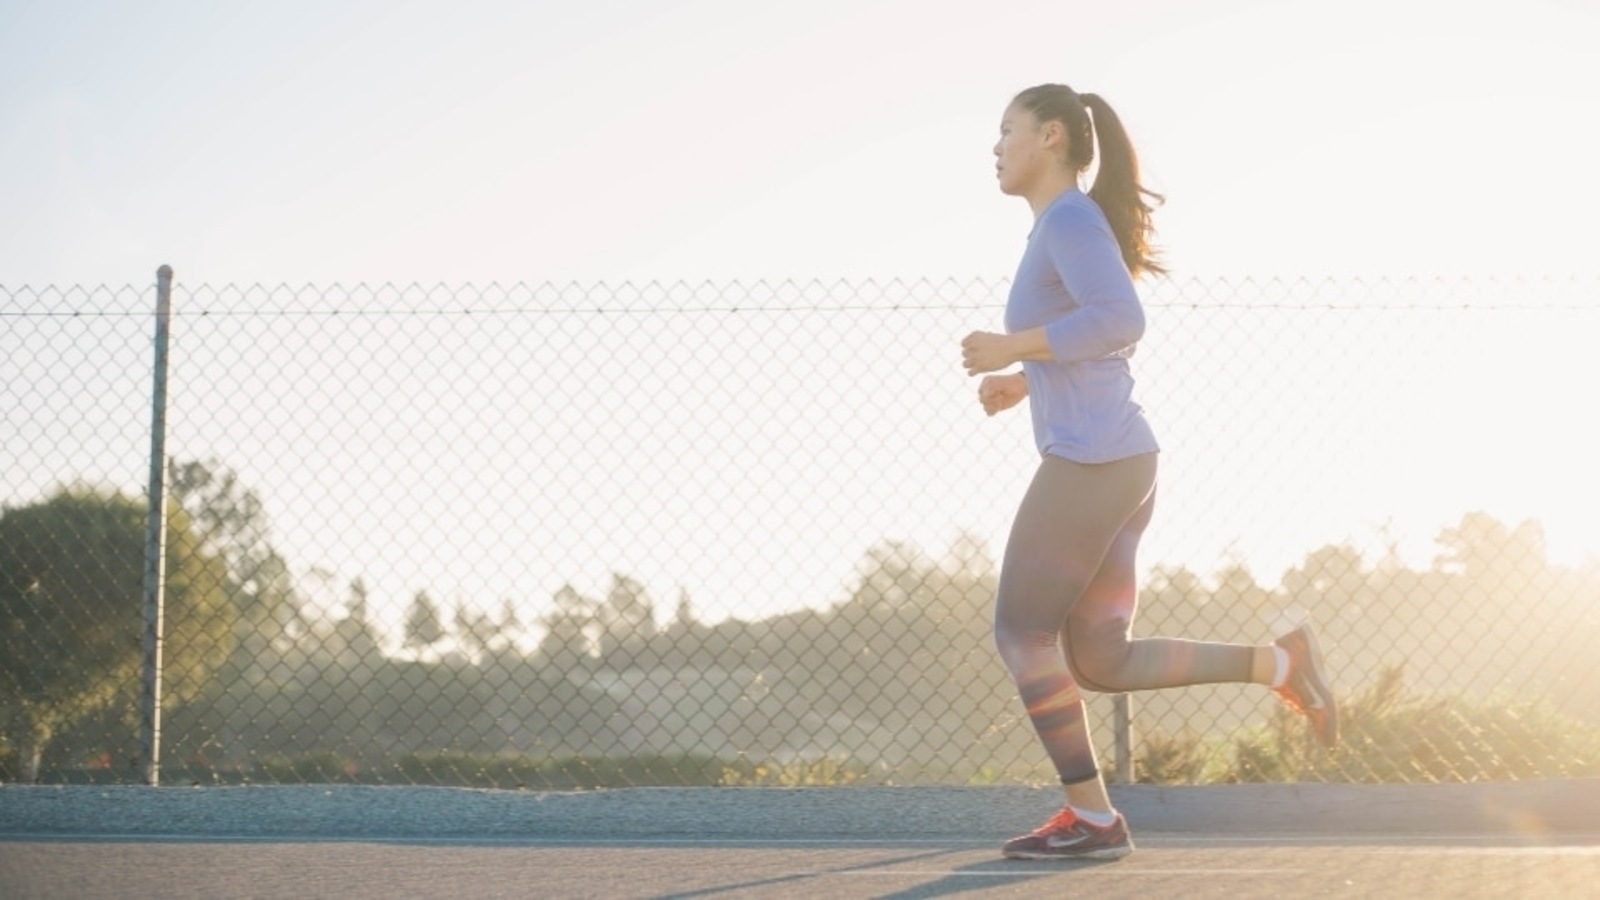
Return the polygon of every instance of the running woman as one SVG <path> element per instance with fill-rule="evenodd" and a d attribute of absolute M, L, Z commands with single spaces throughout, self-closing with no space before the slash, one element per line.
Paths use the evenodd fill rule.
<path fill-rule="evenodd" d="M 1254 683 L 1272 687 L 1284 702 L 1305 716 L 1322 745 L 1338 742 L 1338 711 L 1308 624 L 1265 646 L 1130 637 L 1136 605 L 1135 551 L 1154 509 L 1158 444 L 1133 395 L 1129 359 L 1146 326 L 1133 278 L 1162 271 L 1150 244 L 1152 204 L 1162 198 L 1140 186 L 1136 154 L 1118 117 L 1102 98 L 1048 83 L 1017 94 L 1004 113 L 994 154 L 1000 190 L 1027 199 L 1035 219 L 1010 292 L 1002 333 L 973 332 L 961 342 L 967 374 L 996 373 L 1020 362 L 1021 372 L 983 377 L 978 392 L 982 408 L 991 416 L 1028 399 L 1041 462 L 1015 516 L 1002 564 L 995 614 L 995 643 L 1065 790 L 1066 805 L 1040 828 L 1004 843 L 1004 856 L 1029 859 L 1118 858 L 1134 848 L 1125 819 L 1111 805 L 1092 745 L 1080 690 L 1123 692 L 1208 683 Z M 1093 159 L 1098 138 L 1100 170 L 1087 194 L 1078 185 Z"/>

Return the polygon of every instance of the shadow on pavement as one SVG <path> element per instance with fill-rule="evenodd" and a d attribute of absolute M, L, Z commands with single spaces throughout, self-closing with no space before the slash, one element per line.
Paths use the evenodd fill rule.
<path fill-rule="evenodd" d="M 934 860 L 967 851 L 942 849 L 935 851 L 916 853 L 865 863 L 793 873 L 777 877 L 737 882 L 697 889 L 692 891 L 662 895 L 660 900 L 683 900 L 751 890 L 783 884 L 792 884 L 806 880 L 898 866 L 913 862 Z M 935 897 L 957 892 L 957 890 L 935 890 L 931 893 L 906 893 L 891 895 L 897 897 Z M 1045 873 L 1018 873 L 1019 881 Z M 958 887 L 964 890 L 975 886 L 970 881 Z M 928 885 L 921 890 L 931 890 L 938 885 Z M 991 880 L 985 879 L 985 883 L 994 884 Z"/>
<path fill-rule="evenodd" d="M 882 900 L 920 900 L 954 895 L 969 891 L 986 890 L 999 886 L 1014 886 L 1030 880 L 1053 876 L 1072 871 L 1081 871 L 1118 864 L 1118 860 L 1085 860 L 1066 862 L 1031 862 L 997 859 L 965 865 L 955 869 L 937 881 L 882 896 Z"/>

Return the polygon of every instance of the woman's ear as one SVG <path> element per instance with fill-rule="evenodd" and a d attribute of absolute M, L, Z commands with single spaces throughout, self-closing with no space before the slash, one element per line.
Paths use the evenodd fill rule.
<path fill-rule="evenodd" d="M 1040 125 L 1040 136 L 1042 145 L 1049 149 L 1066 151 L 1068 140 L 1064 123 L 1056 120 L 1049 120 Z"/>

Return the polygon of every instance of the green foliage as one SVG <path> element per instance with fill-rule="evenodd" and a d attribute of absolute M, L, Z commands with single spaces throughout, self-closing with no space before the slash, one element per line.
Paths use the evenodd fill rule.
<path fill-rule="evenodd" d="M 784 763 L 753 763 L 742 759 L 735 765 L 724 765 L 718 784 L 728 786 L 765 786 L 788 787 L 819 786 L 843 786 L 862 782 L 870 773 L 870 767 L 857 759 L 829 757 Z"/>
<path fill-rule="evenodd" d="M 744 757 L 720 758 L 694 753 L 638 754 L 620 757 L 588 755 L 528 756 L 448 752 L 406 754 L 393 759 L 367 760 L 329 750 L 298 755 L 270 754 L 241 770 L 218 770 L 195 764 L 168 767 L 169 779 L 202 784 L 241 783 L 314 783 L 403 784 L 507 789 L 576 790 L 641 786 L 835 787 L 863 783 L 871 768 L 860 760 L 833 758 L 784 762 L 750 760 Z"/>
<path fill-rule="evenodd" d="M 1600 775 L 1600 729 L 1558 712 L 1543 700 L 1481 699 L 1447 695 L 1411 696 L 1405 691 L 1402 668 L 1390 667 L 1382 671 L 1372 687 L 1341 705 L 1342 742 L 1330 752 L 1313 744 L 1302 719 L 1283 709 L 1266 726 L 1240 735 L 1233 741 L 1234 765 L 1223 781 L 1454 782 Z"/>
<path fill-rule="evenodd" d="M 1445 782 L 1600 775 L 1600 729 L 1557 711 L 1545 699 L 1518 699 L 1502 695 L 1481 699 L 1443 695 L 1407 696 L 1402 689 L 1401 671 L 1396 667 L 1384 673 L 1373 687 L 1350 704 L 1344 745 L 1327 759 L 1310 757 L 1308 771 L 1330 780 L 1413 781 Z"/>
<path fill-rule="evenodd" d="M 806 609 L 753 621 L 699 622 L 682 594 L 673 620 L 657 626 L 658 605 L 639 581 L 618 573 L 602 600 L 563 587 L 538 623 L 544 633 L 537 649 L 506 638 L 486 616 L 456 612 L 456 631 L 423 590 L 405 628 L 411 651 L 388 657 L 373 627 L 364 579 L 349 585 L 348 618 L 324 621 L 303 616 L 287 567 L 268 542 L 259 503 L 223 470 L 191 470 L 186 509 L 200 511 L 199 551 L 172 539 L 177 554 L 222 557 L 228 596 L 254 611 L 237 617 L 239 649 L 205 691 L 169 672 L 189 702 L 168 715 L 164 739 L 169 777 L 200 782 L 258 780 L 574 787 L 644 784 L 1046 783 L 1053 777 L 991 642 L 996 572 L 981 542 L 966 536 L 939 561 L 905 542 L 886 541 L 867 550 L 847 597 L 829 609 Z M 1546 567 L 1536 527 L 1506 527 L 1476 513 L 1440 534 L 1441 561 L 1429 572 L 1408 570 L 1392 557 L 1374 567 L 1349 545 L 1318 547 L 1272 587 L 1237 563 L 1208 578 L 1182 568 L 1160 568 L 1144 582 L 1139 635 L 1264 644 L 1277 614 L 1295 606 L 1317 620 L 1336 685 L 1364 685 L 1345 705 L 1345 746 L 1330 754 L 1308 743 L 1304 721 L 1282 710 L 1260 719 L 1268 701 L 1258 688 L 1226 685 L 1146 694 L 1135 722 L 1138 778 L 1151 783 L 1324 780 L 1456 780 L 1594 773 L 1593 729 L 1564 715 L 1592 716 L 1600 706 L 1600 673 L 1583 674 L 1600 631 L 1593 610 L 1594 576 Z M 131 754 L 126 726 L 101 712 L 68 727 L 54 777 L 109 777 Z M 1396 656 L 1416 660 L 1415 697 L 1381 663 Z M 1550 704 L 1476 700 L 1500 687 Z M 0 726 L 0 755 L 17 741 Z M 1167 721 L 1183 723 L 1175 736 L 1154 730 Z M 1490 650 L 1504 655 L 1503 665 L 1480 664 Z"/>
<path fill-rule="evenodd" d="M 1243 730 L 1228 740 L 1210 739 L 1188 732 L 1175 736 L 1157 732 L 1141 736 L 1136 749 L 1136 777 L 1140 783 L 1173 784 L 1306 781 L 1380 783 L 1455 782 L 1600 775 L 1600 729 L 1560 712 L 1543 700 L 1480 699 L 1451 695 L 1413 696 L 1406 691 L 1401 667 L 1383 668 L 1371 687 L 1341 704 L 1342 742 L 1335 750 L 1325 750 L 1312 741 L 1304 719 L 1284 708 L 1276 709 L 1266 725 Z"/>
<path fill-rule="evenodd" d="M 138 662 L 139 606 L 142 577 L 141 511 L 134 503 L 102 498 L 83 492 L 63 492 L 43 504 L 6 511 L 0 518 L 0 605 L 5 610 L 0 629 L 0 679 L 4 679 L 6 702 L 4 729 L 22 739 L 46 739 L 59 726 L 110 702 L 121 684 L 135 676 Z"/>
<path fill-rule="evenodd" d="M 425 648 L 443 639 L 446 633 L 444 629 L 443 618 L 438 605 L 426 591 L 419 591 L 414 597 L 406 615 L 405 626 L 404 646 L 413 649 Z"/>
<path fill-rule="evenodd" d="M 201 551 L 221 559 L 226 573 L 222 583 L 230 604 L 238 611 L 235 617 L 243 653 L 259 656 L 275 643 L 283 643 L 300 614 L 288 563 L 273 546 L 269 521 L 259 494 L 244 487 L 235 473 L 217 460 L 204 461 L 168 462 L 168 489 L 172 503 L 189 515 Z"/>
<path fill-rule="evenodd" d="M 1205 781 L 1213 754 L 1202 737 L 1186 731 L 1174 736 L 1158 732 L 1138 738 L 1134 770 L 1136 782 L 1155 784 L 1193 784 Z"/>
<path fill-rule="evenodd" d="M 17 769 L 22 780 L 34 779 L 42 747 L 60 730 L 121 700 L 127 717 L 133 714 L 141 657 L 145 529 L 144 504 L 126 497 L 73 487 L 39 503 L 0 512 L 0 730 L 15 749 Z M 231 648 L 231 610 L 223 590 L 224 571 L 220 559 L 203 551 L 187 513 L 176 507 L 167 516 L 164 696 L 171 705 L 193 698 Z"/>
<path fill-rule="evenodd" d="M 1296 760 L 1295 743 L 1285 744 L 1276 739 L 1278 733 L 1253 730 L 1238 736 L 1234 742 L 1234 766 L 1221 780 L 1228 782 L 1283 782 L 1296 780 Z"/>

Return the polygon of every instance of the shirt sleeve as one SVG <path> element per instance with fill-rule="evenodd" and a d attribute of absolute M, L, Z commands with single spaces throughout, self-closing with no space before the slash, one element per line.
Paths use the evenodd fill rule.
<path fill-rule="evenodd" d="M 1047 255 L 1064 287 L 1079 307 L 1044 326 L 1046 340 L 1056 362 L 1075 362 L 1099 359 L 1134 346 L 1144 333 L 1145 317 L 1132 281 L 1113 233 L 1097 209 L 1080 204 L 1066 204 L 1051 210 L 1040 225 Z"/>

